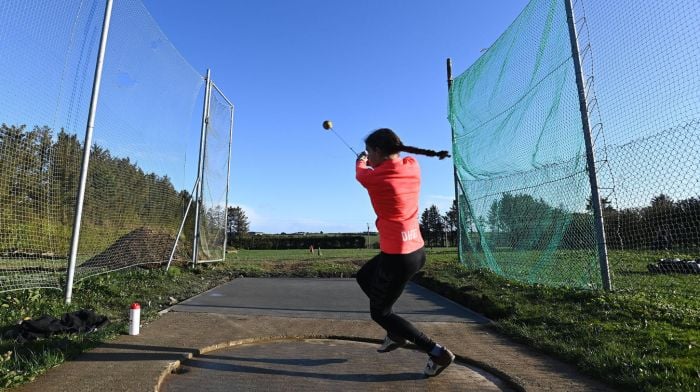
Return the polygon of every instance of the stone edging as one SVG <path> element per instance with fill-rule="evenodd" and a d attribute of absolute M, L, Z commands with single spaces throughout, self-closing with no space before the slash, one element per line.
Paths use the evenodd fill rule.
<path fill-rule="evenodd" d="M 186 360 L 215 351 L 244 344 L 270 342 L 286 340 L 292 341 L 296 340 L 319 339 L 339 340 L 381 344 L 381 340 L 377 339 L 338 335 L 308 335 L 294 336 L 282 335 L 241 339 L 215 344 L 199 349 L 194 353 L 188 353 L 183 355 L 183 359 L 171 363 L 159 374 L 154 391 L 158 392 L 166 377 L 178 371 L 182 365 L 182 360 Z M 507 386 L 518 392 L 525 392 L 525 389 L 517 379 L 510 375 L 481 361 L 462 355 L 456 355 L 456 361 L 479 368 L 502 380 Z M 406 348 L 413 349 L 417 349 L 415 345 L 409 344 Z"/>

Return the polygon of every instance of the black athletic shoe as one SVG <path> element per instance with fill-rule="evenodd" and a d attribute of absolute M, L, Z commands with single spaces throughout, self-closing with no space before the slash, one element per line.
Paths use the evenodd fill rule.
<path fill-rule="evenodd" d="M 377 352 L 384 353 L 390 352 L 407 345 L 408 341 L 404 339 L 393 340 L 387 335 L 379 349 L 377 349 Z"/>
<path fill-rule="evenodd" d="M 429 354 L 429 358 L 425 368 L 424 373 L 426 377 L 433 377 L 438 375 L 448 367 L 455 359 L 455 355 L 447 349 L 443 347 L 439 356 L 434 356 Z"/>

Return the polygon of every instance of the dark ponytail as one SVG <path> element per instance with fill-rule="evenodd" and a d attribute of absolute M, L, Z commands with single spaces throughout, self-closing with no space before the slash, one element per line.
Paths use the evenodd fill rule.
<path fill-rule="evenodd" d="M 451 156 L 448 151 L 437 151 L 408 146 L 404 145 L 399 138 L 391 129 L 385 128 L 374 130 L 365 140 L 366 145 L 374 149 L 378 149 L 388 155 L 394 154 L 402 151 L 414 154 L 418 154 L 433 157 L 437 156 L 441 160 Z"/>
<path fill-rule="evenodd" d="M 406 146 L 402 144 L 399 151 L 409 152 L 408 153 L 424 155 L 431 157 L 437 156 L 441 160 L 451 156 L 448 151 L 443 150 L 441 151 L 437 151 L 409 146 Z"/>

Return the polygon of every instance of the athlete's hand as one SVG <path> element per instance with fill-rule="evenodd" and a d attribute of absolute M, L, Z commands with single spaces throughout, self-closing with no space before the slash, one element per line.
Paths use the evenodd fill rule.
<path fill-rule="evenodd" d="M 368 158 L 368 155 L 366 151 L 362 151 L 357 157 L 357 161 L 362 161 L 366 162 Z"/>

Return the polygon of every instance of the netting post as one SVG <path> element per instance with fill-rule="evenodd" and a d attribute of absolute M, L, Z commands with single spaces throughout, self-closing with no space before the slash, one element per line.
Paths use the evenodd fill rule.
<path fill-rule="evenodd" d="M 460 233 L 461 229 L 461 214 L 459 206 L 458 189 L 458 181 L 456 165 L 456 152 L 454 148 L 455 144 L 455 136 L 454 127 L 451 126 L 451 137 L 453 148 L 452 154 L 453 156 L 453 168 L 454 190 L 455 200 L 457 208 L 457 227 L 456 244 L 460 265 L 463 261 L 462 256 L 461 237 Z M 452 63 L 451 58 L 447 58 L 447 73 L 448 95 L 448 102 L 451 102 L 451 91 L 453 82 L 452 73 Z M 449 109 L 451 111 L 451 104 Z"/>
<path fill-rule="evenodd" d="M 583 128 L 584 138 L 586 149 L 587 166 L 591 190 L 591 205 L 593 210 L 595 222 L 595 230 L 599 261 L 603 286 L 606 291 L 612 290 L 612 286 L 610 277 L 608 257 L 600 198 L 596 170 L 591 128 L 588 114 L 588 110 L 580 55 L 574 16 L 572 0 L 564 0 L 567 16 L 567 21 L 572 52 L 572 56 L 576 78 L 579 101 L 579 105 Z"/>
<path fill-rule="evenodd" d="M 224 233 L 223 256 L 223 261 L 226 261 L 226 256 L 228 236 L 228 206 L 230 182 L 230 171 L 231 151 L 233 131 L 234 111 L 235 110 L 234 106 L 231 106 L 230 120 L 229 139 L 228 155 L 227 164 L 227 173 L 226 192 L 224 210 L 225 208 Z"/>
<path fill-rule="evenodd" d="M 94 75 L 92 92 L 85 137 L 79 184 L 70 251 L 65 294 L 65 300 L 66 304 L 71 304 L 73 286 L 79 241 L 82 216 L 89 163 L 95 119 L 95 114 L 98 100 L 106 46 L 110 23 L 113 0 L 106 0 L 105 11 L 96 66 Z"/>
<path fill-rule="evenodd" d="M 199 178 L 197 178 L 194 186 L 192 191 L 190 199 L 184 212 L 182 221 L 177 234 L 175 240 L 166 268 L 166 273 L 169 269 L 173 260 L 176 249 L 181 235 L 185 225 L 188 214 L 192 204 L 194 195 L 197 189 L 199 182 Z"/>
<path fill-rule="evenodd" d="M 205 143 L 207 126 L 209 119 L 209 112 L 211 89 L 211 74 L 210 69 L 207 69 L 203 110 L 201 127 L 199 155 L 198 172 L 197 177 L 198 179 L 195 198 L 195 217 L 193 243 L 193 249 L 192 262 L 193 266 L 197 266 L 198 247 L 200 236 L 199 224 L 200 206 L 202 202 L 202 198 L 204 163 Z"/>

